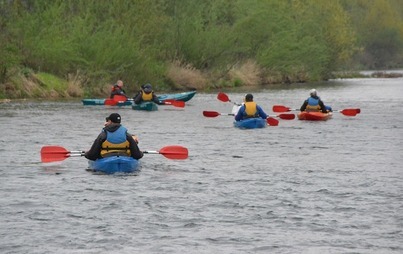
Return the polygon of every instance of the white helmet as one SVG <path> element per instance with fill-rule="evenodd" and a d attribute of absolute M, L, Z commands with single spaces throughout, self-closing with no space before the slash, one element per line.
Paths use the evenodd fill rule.
<path fill-rule="evenodd" d="M 310 95 L 313 96 L 317 96 L 317 92 L 316 89 L 311 89 L 310 91 Z"/>

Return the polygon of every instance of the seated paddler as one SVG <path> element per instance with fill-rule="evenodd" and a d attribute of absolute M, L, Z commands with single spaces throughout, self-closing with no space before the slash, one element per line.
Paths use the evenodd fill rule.
<path fill-rule="evenodd" d="M 119 80 L 112 86 L 111 95 L 110 93 L 110 97 L 112 100 L 115 95 L 120 95 L 128 97 L 126 95 L 125 89 L 124 91 L 123 86 L 123 81 Z"/>
<path fill-rule="evenodd" d="M 135 104 L 141 104 L 142 102 L 146 102 L 151 101 L 157 104 L 162 105 L 165 103 L 161 101 L 160 101 L 157 96 L 154 92 L 150 83 L 141 86 L 141 90 L 133 97 L 133 100 Z"/>
<path fill-rule="evenodd" d="M 309 98 L 305 100 L 300 109 L 301 113 L 302 111 L 313 112 L 321 112 L 323 113 L 332 112 L 332 108 L 329 106 L 325 106 L 324 102 L 323 102 L 317 94 L 317 90 L 315 89 L 311 89 L 310 92 L 310 96 Z"/>
<path fill-rule="evenodd" d="M 101 132 L 95 140 L 92 145 L 89 151 L 86 152 L 84 156 L 90 160 L 94 160 L 111 156 L 129 156 L 135 159 L 139 159 L 143 157 L 143 152 L 141 152 L 138 146 L 136 141 L 133 137 L 123 125 L 121 125 L 121 116 L 117 113 L 111 113 L 106 119 L 105 125 Z"/>
<path fill-rule="evenodd" d="M 266 119 L 268 116 L 259 105 L 255 104 L 257 103 L 253 101 L 253 95 L 251 94 L 246 94 L 244 98 L 244 102 L 242 106 L 239 109 L 235 117 L 235 121 L 239 121 L 250 118 L 261 118 Z"/>

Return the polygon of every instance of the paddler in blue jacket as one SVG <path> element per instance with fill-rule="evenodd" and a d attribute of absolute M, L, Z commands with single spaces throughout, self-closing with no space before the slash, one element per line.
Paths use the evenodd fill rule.
<path fill-rule="evenodd" d="M 316 89 L 311 89 L 310 92 L 310 97 L 304 101 L 304 102 L 300 109 L 301 113 L 302 111 L 313 112 L 317 112 L 321 111 L 323 113 L 331 112 L 332 110 L 330 106 L 325 106 L 323 102 L 317 94 L 317 93 Z"/>
<path fill-rule="evenodd" d="M 251 94 L 246 94 L 244 99 L 244 103 L 240 108 L 238 112 L 235 117 L 235 121 L 240 121 L 244 119 L 251 118 L 256 118 L 260 117 L 264 119 L 266 119 L 268 116 L 259 105 L 256 104 L 253 100 L 253 95 Z"/>
<path fill-rule="evenodd" d="M 141 86 L 141 90 L 133 97 L 133 100 L 135 104 L 140 104 L 143 103 L 141 102 L 152 101 L 157 104 L 161 105 L 165 104 L 161 101 L 160 101 L 154 92 L 152 88 L 151 84 L 146 84 Z"/>
<path fill-rule="evenodd" d="M 110 156 L 129 156 L 135 159 L 139 159 L 143 157 L 143 153 L 140 151 L 136 141 L 123 125 L 121 125 L 121 116 L 116 113 L 112 113 L 106 120 L 105 126 L 94 142 L 90 150 L 85 153 L 85 157 L 90 160 L 94 160 Z"/>

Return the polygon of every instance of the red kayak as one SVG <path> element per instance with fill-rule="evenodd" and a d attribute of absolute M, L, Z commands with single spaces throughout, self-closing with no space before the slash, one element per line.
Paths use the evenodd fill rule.
<path fill-rule="evenodd" d="M 318 112 L 308 112 L 304 111 L 298 113 L 297 116 L 299 120 L 317 121 L 325 121 L 331 118 L 332 117 L 332 113 L 330 112 L 326 113 Z"/>

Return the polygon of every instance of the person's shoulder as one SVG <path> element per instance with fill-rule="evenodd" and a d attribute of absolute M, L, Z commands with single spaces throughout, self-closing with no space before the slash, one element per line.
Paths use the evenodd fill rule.
<path fill-rule="evenodd" d="M 103 140 L 101 139 L 106 139 L 107 134 L 105 129 L 102 129 L 102 130 L 99 134 L 97 138 Z"/>

